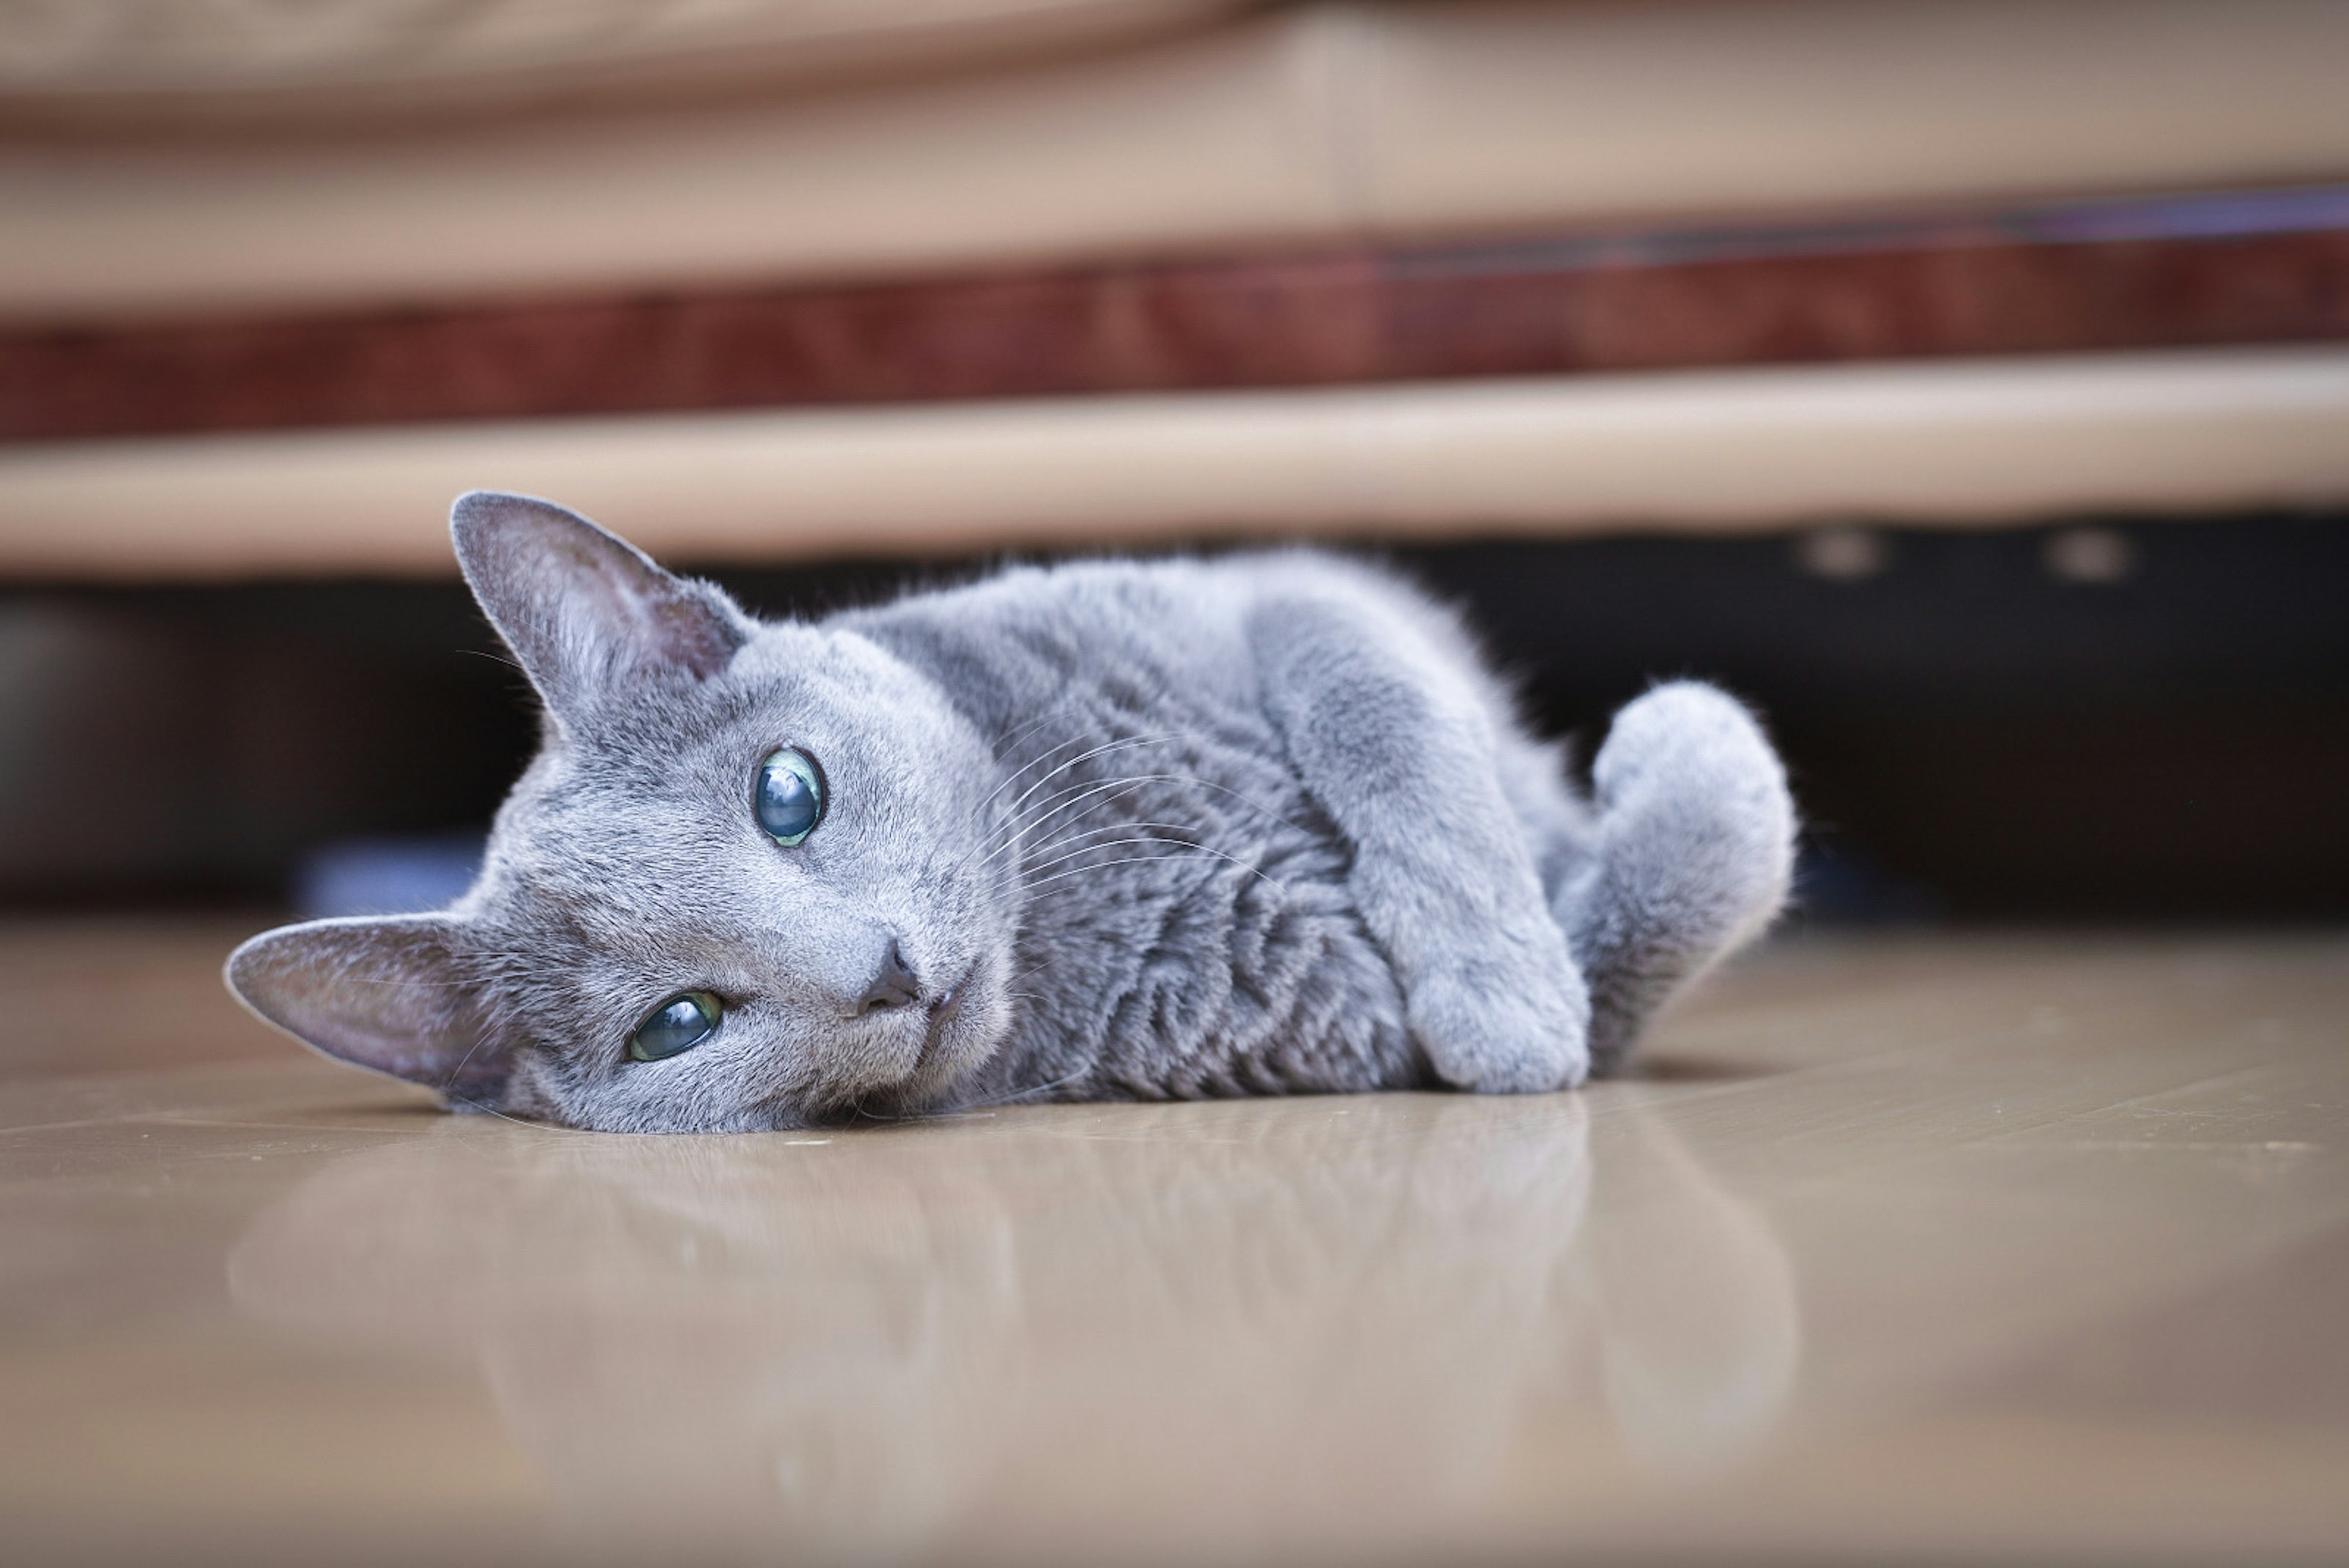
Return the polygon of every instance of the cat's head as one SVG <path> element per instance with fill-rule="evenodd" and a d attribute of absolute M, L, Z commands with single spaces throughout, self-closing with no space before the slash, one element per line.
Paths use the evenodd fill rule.
<path fill-rule="evenodd" d="M 934 1104 L 997 1048 L 1006 1032 L 1017 897 L 988 848 L 1006 812 L 1004 773 L 978 732 L 929 679 L 854 631 L 750 619 L 716 587 L 671 576 L 627 544 L 564 509 L 529 498 L 475 493 L 456 504 L 452 533 L 468 582 L 543 701 L 543 747 L 498 813 L 481 877 L 454 909 L 431 915 L 311 921 L 256 936 L 229 959 L 229 985 L 257 1013 L 330 1055 L 440 1089 L 453 1102 L 612 1130 L 732 1130 L 798 1126 L 859 1108 L 903 1111 Z"/>

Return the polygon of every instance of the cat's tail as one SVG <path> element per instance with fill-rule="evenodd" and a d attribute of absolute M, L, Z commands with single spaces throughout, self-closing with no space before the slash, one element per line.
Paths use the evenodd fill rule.
<path fill-rule="evenodd" d="M 1782 764 L 1751 713 L 1723 691 L 1701 682 L 1681 681 L 1657 687 L 1619 711 L 1593 765 L 1596 815 L 1587 858 L 1559 887 L 1552 904 L 1590 990 L 1589 1041 L 1595 1071 L 1619 1064 L 1652 1015 L 1678 991 L 1767 926 L 1785 903 L 1791 878 L 1796 820 Z"/>

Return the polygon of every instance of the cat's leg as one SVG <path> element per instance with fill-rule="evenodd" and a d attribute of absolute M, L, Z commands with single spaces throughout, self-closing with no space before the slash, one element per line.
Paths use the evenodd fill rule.
<path fill-rule="evenodd" d="M 1553 906 L 1589 984 L 1592 1008 L 1589 1039 L 1594 1065 L 1602 1072 L 1619 1064 L 1651 1015 L 1678 989 L 1765 927 L 1785 902 L 1791 874 L 1796 819 L 1780 762 L 1749 713 L 1733 699 L 1703 683 L 1682 681 L 1658 687 L 1619 711 L 1593 764 L 1596 823 L 1580 863 L 1557 891 Z"/>
<path fill-rule="evenodd" d="M 1470 678 L 1403 613 L 1369 597 L 1302 592 L 1271 596 L 1253 607 L 1248 628 L 1268 711 L 1283 736 L 1293 767 L 1354 847 L 1350 886 L 1364 920 L 1391 960 L 1405 996 L 1408 1023 L 1439 1076 L 1459 1087 L 1492 1092 L 1539 1091 L 1575 1085 L 1587 1076 L 1588 999 L 1564 934 L 1546 902 L 1531 845 L 1502 787 L 1490 710 Z"/>

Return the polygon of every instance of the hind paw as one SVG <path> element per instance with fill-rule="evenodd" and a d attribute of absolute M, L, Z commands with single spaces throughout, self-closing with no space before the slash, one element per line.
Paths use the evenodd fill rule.
<path fill-rule="evenodd" d="M 1679 987 L 1766 926 L 1784 903 L 1791 876 L 1796 818 L 1780 763 L 1749 712 L 1724 693 L 1701 683 L 1681 682 L 1657 688 L 1619 712 L 1592 769 L 1599 815 L 1596 854 L 1586 874 L 1561 893 L 1558 912 L 1593 990 L 1592 1051 L 1602 1069 L 1626 1052 L 1649 1017 Z"/>

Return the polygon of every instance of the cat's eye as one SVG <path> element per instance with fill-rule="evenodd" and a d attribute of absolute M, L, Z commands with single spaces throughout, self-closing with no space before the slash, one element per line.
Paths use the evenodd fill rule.
<path fill-rule="evenodd" d="M 716 996 L 705 992 L 689 992 L 669 999 L 643 1019 L 628 1039 L 628 1055 L 636 1061 L 649 1062 L 674 1056 L 706 1041 L 718 1028 L 723 1010 Z"/>
<path fill-rule="evenodd" d="M 755 787 L 754 808 L 761 827 L 778 843 L 792 847 L 806 840 L 823 815 L 825 803 L 823 780 L 812 759 L 798 749 L 785 748 L 769 754 L 761 763 Z"/>

